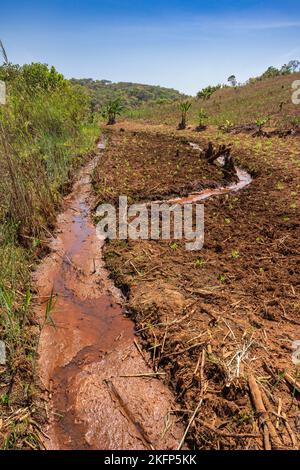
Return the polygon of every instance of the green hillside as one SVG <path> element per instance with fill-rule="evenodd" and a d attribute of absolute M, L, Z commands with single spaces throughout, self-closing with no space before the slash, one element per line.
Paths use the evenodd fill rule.
<path fill-rule="evenodd" d="M 172 102 L 176 100 L 187 98 L 187 96 L 173 89 L 157 86 L 132 83 L 122 82 L 114 83 L 107 80 L 77 79 L 70 80 L 75 84 L 83 86 L 88 89 L 91 95 L 94 110 L 98 110 L 109 101 L 113 99 L 120 98 L 123 105 L 127 108 L 135 108 L 140 106 L 145 103 L 150 104 L 157 102 L 161 104 L 164 103 L 164 104 Z"/>

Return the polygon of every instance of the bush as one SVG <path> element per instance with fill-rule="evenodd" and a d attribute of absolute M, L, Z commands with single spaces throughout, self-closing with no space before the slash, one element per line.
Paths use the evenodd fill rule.
<path fill-rule="evenodd" d="M 107 125 L 114 125 L 116 122 L 116 117 L 120 115 L 124 109 L 120 99 L 119 98 L 114 100 L 110 100 L 104 108 L 102 112 L 102 117 L 106 119 L 107 119 Z"/>
<path fill-rule="evenodd" d="M 90 149 L 95 138 L 97 130 L 95 122 L 91 121 L 89 97 L 82 87 L 75 87 L 53 68 L 49 69 L 45 64 L 32 64 L 21 67 L 8 64 L 0 68 L 0 79 L 6 81 L 8 94 L 7 105 L 0 108 L 0 166 L 3 177 L 0 183 L 0 221 L 12 221 L 18 229 L 18 234 L 23 241 L 29 236 L 38 236 L 43 226 L 53 222 L 56 207 L 60 202 L 62 188 L 68 183 L 73 170 L 80 162 L 80 156 Z"/>
<path fill-rule="evenodd" d="M 34 380 L 38 333 L 31 305 L 31 271 L 38 256 L 43 250 L 42 238 L 48 227 L 52 225 L 64 191 L 71 179 L 74 171 L 83 161 L 83 156 L 93 148 L 98 130 L 95 116 L 91 116 L 89 98 L 83 87 L 75 87 L 53 68 L 49 69 L 45 64 L 33 64 L 20 67 L 6 63 L 0 70 L 0 79 L 5 81 L 7 86 L 7 104 L 0 107 L 0 170 L 1 174 L 0 187 L 0 337 L 5 343 L 7 354 L 7 364 L 2 379 L 4 386 L 2 400 L 0 400 L 0 415 L 5 418 L 8 427 L 0 433 L 0 448 L 7 449 L 39 448 L 39 443 L 32 430 L 28 413 L 39 406 L 35 399 Z M 21 409 L 25 412 L 28 419 L 21 423 L 14 419 L 14 413 Z M 14 383 L 14 387 L 4 385 Z"/>
<path fill-rule="evenodd" d="M 215 92 L 221 88 L 221 85 L 216 85 L 218 86 L 209 86 L 205 88 L 198 92 L 197 97 L 199 99 L 208 100 Z"/>

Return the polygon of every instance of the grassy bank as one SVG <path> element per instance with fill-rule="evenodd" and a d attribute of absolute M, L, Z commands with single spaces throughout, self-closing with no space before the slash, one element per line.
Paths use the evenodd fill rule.
<path fill-rule="evenodd" d="M 89 97 L 81 87 L 72 85 L 54 69 L 41 64 L 32 64 L 21 67 L 10 65 L 0 67 L 0 80 L 6 81 L 7 93 L 7 104 L 0 107 L 0 168 L 1 172 L 0 191 L 0 339 L 6 346 L 6 364 L 0 365 L 0 447 L 6 449 L 39 448 L 39 429 L 34 417 L 38 404 L 38 394 L 34 385 L 35 379 L 34 375 L 39 328 L 32 316 L 31 305 L 34 295 L 30 275 L 38 259 L 45 252 L 45 238 L 53 227 L 63 196 L 68 190 L 78 168 L 93 149 L 98 132 L 96 117 L 91 114 Z"/>

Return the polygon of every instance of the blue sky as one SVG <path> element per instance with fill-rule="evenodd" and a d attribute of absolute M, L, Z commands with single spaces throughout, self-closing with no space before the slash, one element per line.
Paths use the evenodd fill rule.
<path fill-rule="evenodd" d="M 10 61 L 18 63 L 38 61 L 53 65 L 68 77 L 104 79 L 154 84 L 171 87 L 193 94 L 206 85 L 226 82 L 228 76 L 234 73 L 241 82 L 264 71 L 270 65 L 280 66 L 292 59 L 300 59 L 300 2 L 292 0 L 279 1 L 241 0 L 213 0 L 207 1 L 185 0 L 80 0 L 6 1 L 0 0 L 0 37 L 6 46 Z"/>

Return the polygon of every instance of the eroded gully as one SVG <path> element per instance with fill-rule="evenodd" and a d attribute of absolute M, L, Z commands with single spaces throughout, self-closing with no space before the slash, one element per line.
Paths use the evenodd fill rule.
<path fill-rule="evenodd" d="M 46 395 L 48 422 L 44 430 L 44 445 L 46 449 L 104 449 L 108 450 L 155 449 L 176 449 L 182 437 L 184 430 L 170 411 L 175 408 L 174 398 L 169 390 L 153 373 L 136 342 L 133 322 L 124 315 L 121 293 L 114 286 L 104 265 L 102 254 L 103 244 L 98 238 L 91 217 L 92 190 L 90 176 L 102 155 L 104 146 L 100 142 L 96 157 L 82 169 L 71 194 L 65 198 L 63 213 L 58 217 L 56 237 L 50 243 L 51 254 L 44 260 L 35 274 L 35 278 L 38 295 L 36 310 L 40 323 L 44 322 L 46 308 L 52 293 L 54 301 L 50 314 L 51 320 L 42 329 L 39 347 L 39 375 Z M 214 195 L 237 190 L 251 183 L 251 176 L 238 169 L 239 182 L 229 187 L 209 190 L 176 200 L 181 202 L 198 201 Z"/>

